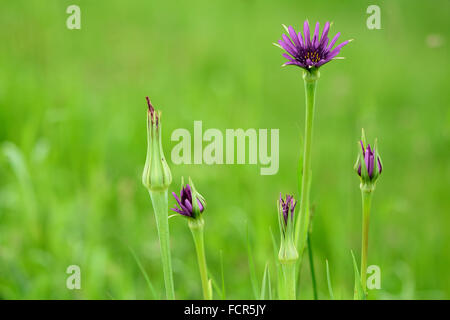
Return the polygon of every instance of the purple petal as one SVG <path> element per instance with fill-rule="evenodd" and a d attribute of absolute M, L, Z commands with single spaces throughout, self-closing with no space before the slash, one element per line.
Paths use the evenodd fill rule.
<path fill-rule="evenodd" d="M 303 68 L 307 68 L 305 67 L 307 66 L 302 63 L 298 61 L 289 61 L 285 63 L 284 62 L 283 66 L 291 65 L 295 65 Z"/>
<path fill-rule="evenodd" d="M 283 40 L 279 40 L 278 42 L 284 50 L 285 50 L 293 57 L 297 56 L 296 55 L 296 51 L 286 44 Z"/>
<path fill-rule="evenodd" d="M 179 198 L 178 197 L 175 192 L 172 192 L 172 194 L 180 206 L 181 206 L 181 202 Z"/>
<path fill-rule="evenodd" d="M 284 63 L 283 66 L 290 65 L 296 65 L 300 67 L 305 67 L 305 65 L 298 61 L 292 58 L 292 57 L 285 53 L 282 53 L 283 57 L 284 57 L 290 61 Z"/>
<path fill-rule="evenodd" d="M 289 26 L 288 28 L 289 34 L 292 40 L 297 48 L 301 48 L 302 47 L 300 43 L 296 33 L 292 26 Z"/>
<path fill-rule="evenodd" d="M 307 20 L 304 23 L 304 33 L 305 43 L 306 47 L 310 47 L 311 43 L 310 35 L 309 24 Z"/>
<path fill-rule="evenodd" d="M 283 32 L 282 37 L 283 39 L 286 44 L 292 49 L 296 51 L 297 50 L 294 44 L 290 38 L 285 34 Z"/>
<path fill-rule="evenodd" d="M 303 37 L 301 31 L 299 31 L 297 35 L 299 41 L 301 46 L 299 47 L 303 48 L 304 47 L 304 43 L 305 43 L 303 39 Z"/>
<path fill-rule="evenodd" d="M 320 44 L 320 46 L 322 49 L 322 50 L 326 51 L 326 48 L 328 44 L 329 39 L 328 38 L 327 36 L 324 41 Z"/>
<path fill-rule="evenodd" d="M 335 57 L 340 53 L 340 49 L 336 50 L 336 49 L 332 51 L 333 52 L 328 53 L 327 58 L 329 60 L 333 59 Z"/>
<path fill-rule="evenodd" d="M 189 212 L 192 212 L 193 210 L 192 205 L 188 200 L 187 198 L 184 203 L 185 207 L 187 208 Z"/>
<path fill-rule="evenodd" d="M 290 62 L 294 62 L 295 61 L 294 58 L 293 58 L 289 55 L 287 53 L 283 53 L 282 56 L 289 60 Z"/>
<path fill-rule="evenodd" d="M 330 61 L 330 59 L 321 59 L 316 65 L 316 67 L 319 67 Z"/>
<path fill-rule="evenodd" d="M 199 206 L 200 212 L 203 212 L 204 208 L 204 207 L 200 200 L 198 199 L 197 198 L 197 202 Z"/>
<path fill-rule="evenodd" d="M 181 209 L 186 213 L 188 213 L 190 215 L 192 211 L 193 210 L 189 210 L 185 205 L 181 204 L 180 205 Z"/>
<path fill-rule="evenodd" d="M 331 51 L 329 55 L 335 57 L 339 52 L 341 48 L 350 42 L 350 40 L 349 42 L 348 40 L 340 44 L 333 49 L 333 51 Z"/>
<path fill-rule="evenodd" d="M 334 45 L 338 39 L 340 35 L 340 32 L 338 32 L 329 44 L 327 48 L 328 51 L 331 50 L 331 49 Z"/>
<path fill-rule="evenodd" d="M 370 154 L 369 157 L 368 162 L 369 164 L 368 169 L 369 177 L 372 177 L 373 173 L 374 165 L 374 158 L 373 154 Z"/>
<path fill-rule="evenodd" d="M 172 208 L 169 209 L 180 214 L 183 214 L 183 211 L 182 211 L 176 207 Z"/>
<path fill-rule="evenodd" d="M 330 28 L 330 24 L 331 23 L 327 22 L 326 23 L 323 30 L 320 41 L 320 45 L 324 45 L 325 41 L 329 39 L 328 38 L 327 36 Z"/>
<path fill-rule="evenodd" d="M 192 193 L 191 188 L 189 184 L 187 184 L 185 189 L 186 195 L 187 193 L 187 197 L 191 203 L 192 201 Z"/>
<path fill-rule="evenodd" d="M 380 175 L 382 171 L 382 167 L 381 162 L 379 156 L 377 159 L 379 170 Z"/>
<path fill-rule="evenodd" d="M 367 172 L 368 172 L 370 178 L 370 145 L 368 145 L 368 147 L 365 152 L 364 156 L 364 160 L 366 165 Z"/>
<path fill-rule="evenodd" d="M 312 42 L 314 47 L 316 47 L 317 49 L 319 42 L 319 35 L 320 25 L 318 21 L 316 24 L 314 33 Z"/>

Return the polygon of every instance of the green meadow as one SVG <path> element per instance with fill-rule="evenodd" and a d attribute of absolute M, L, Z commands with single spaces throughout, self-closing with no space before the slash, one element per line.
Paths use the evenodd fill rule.
<path fill-rule="evenodd" d="M 426 1 L 256 1 L 153 1 L 21 0 L 2 2 L 0 13 L 0 299 L 157 299 L 165 297 L 158 239 L 152 204 L 141 179 L 146 153 L 146 95 L 162 113 L 162 140 L 174 181 L 169 189 L 169 208 L 176 205 L 171 193 L 180 191 L 181 177 L 191 177 L 208 204 L 204 213 L 206 257 L 210 274 L 221 288 L 222 265 L 227 299 L 257 299 L 266 263 L 269 267 L 272 290 L 276 288 L 275 260 L 271 232 L 279 242 L 276 202 L 280 192 L 293 194 L 299 199 L 297 171 L 304 129 L 305 97 L 301 68 L 280 66 L 285 62 L 280 49 L 272 45 L 285 32 L 281 24 L 292 25 L 298 32 L 307 18 L 311 23 L 333 21 L 330 37 L 341 31 L 340 41 L 356 39 L 340 51 L 345 60 L 333 61 L 322 67 L 317 89 L 313 140 L 311 200 L 314 212 L 312 241 L 319 299 L 329 299 L 325 266 L 328 259 L 335 299 L 353 299 L 354 277 L 351 249 L 360 261 L 361 231 L 361 198 L 358 175 L 352 170 L 359 151 L 358 141 L 363 127 L 370 143 L 377 139 L 384 166 L 372 202 L 368 264 L 381 267 L 381 289 L 369 291 L 369 299 L 450 299 L 450 165 L 449 23 L 450 2 L 444 0 Z M 171 132 L 181 127 L 193 132 L 194 121 L 202 121 L 203 131 L 214 127 L 225 134 L 226 129 L 279 129 L 279 171 L 273 175 L 260 175 L 260 164 L 173 164 L 170 154 L 177 142 L 171 141 Z M 185 218 L 170 218 L 171 246 L 176 298 L 201 299 L 202 291 L 193 241 Z M 298 293 L 300 299 L 313 299 L 309 265 L 305 256 Z M 81 290 L 70 290 L 66 287 L 67 267 L 78 264 L 81 271 Z M 381 29 L 368 30 L 366 9 L 371 3 L 381 7 Z M 74 4 L 81 8 L 81 30 L 68 30 L 66 7 Z M 222 298 L 215 289 L 214 298 Z"/>

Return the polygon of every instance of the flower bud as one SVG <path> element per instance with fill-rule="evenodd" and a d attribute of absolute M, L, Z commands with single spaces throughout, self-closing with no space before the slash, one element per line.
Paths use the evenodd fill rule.
<path fill-rule="evenodd" d="M 172 210 L 186 217 L 194 219 L 200 219 L 202 213 L 206 207 L 206 202 L 203 196 L 199 193 L 197 191 L 191 179 L 189 177 L 189 184 L 184 185 L 184 179 L 182 179 L 180 195 L 179 198 L 175 192 L 172 193 L 177 202 L 179 206 L 171 209 Z"/>
<path fill-rule="evenodd" d="M 382 163 L 381 158 L 378 152 L 377 141 L 376 139 L 373 149 L 371 148 L 370 144 L 366 144 L 366 140 L 365 136 L 364 129 L 362 129 L 362 136 L 360 142 L 361 149 L 354 167 L 354 169 L 361 178 L 361 189 L 365 189 L 367 191 L 372 191 L 375 187 L 375 183 L 382 171 Z"/>
<path fill-rule="evenodd" d="M 147 118 L 147 153 L 145 165 L 142 178 L 143 185 L 150 191 L 162 191 L 167 190 L 172 181 L 171 171 L 165 159 L 161 141 L 161 112 L 154 109 L 148 97 L 146 97 L 148 105 Z"/>
<path fill-rule="evenodd" d="M 280 263 L 288 263 L 296 261 L 298 258 L 298 253 L 295 246 L 294 241 L 294 234 L 295 230 L 294 225 L 294 217 L 296 202 L 292 196 L 288 195 L 287 194 L 284 200 L 280 192 L 280 197 L 278 201 L 278 217 L 280 229 L 281 239 L 280 250 L 278 256 Z"/>

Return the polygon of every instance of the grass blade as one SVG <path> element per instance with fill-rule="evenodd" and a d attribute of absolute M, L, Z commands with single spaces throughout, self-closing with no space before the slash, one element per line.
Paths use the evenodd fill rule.
<path fill-rule="evenodd" d="M 329 293 L 330 297 L 331 300 L 335 300 L 334 298 L 333 289 L 332 289 L 330 273 L 328 260 L 326 260 L 326 272 L 328 288 Z"/>
<path fill-rule="evenodd" d="M 282 286 L 281 288 L 283 281 L 283 276 L 280 264 L 278 258 L 278 245 L 274 235 L 271 228 L 270 227 L 270 232 L 272 240 L 274 255 L 275 266 L 277 274 L 277 284 L 278 298 L 281 299 L 280 294 L 282 292 L 284 292 Z"/>
<path fill-rule="evenodd" d="M 129 249 L 132 255 L 140 270 L 144 277 L 152 295 L 152 297 L 154 300 L 158 300 L 159 299 L 153 286 L 147 273 L 143 267 L 139 259 L 130 246 Z"/>
<path fill-rule="evenodd" d="M 353 253 L 353 251 L 351 251 L 352 259 L 353 257 L 353 262 L 355 277 L 354 297 L 354 300 L 365 300 L 366 298 L 361 282 L 360 274 L 358 268 L 355 257 Z"/>
<path fill-rule="evenodd" d="M 267 275 L 269 271 L 269 264 L 267 261 L 266 266 L 264 269 L 264 273 L 261 285 L 261 293 L 259 297 L 260 300 L 264 300 L 266 299 L 267 279 Z M 269 286 L 269 292 L 270 290 L 270 284 Z"/>
<path fill-rule="evenodd" d="M 221 274 L 222 288 L 222 292 L 221 294 L 222 300 L 226 300 L 225 282 L 224 278 L 224 274 L 223 257 L 223 252 L 221 249 L 220 254 L 220 258 Z"/>
<path fill-rule="evenodd" d="M 254 295 L 255 299 L 258 299 L 258 294 L 259 290 L 258 287 L 258 283 L 254 261 L 251 247 L 249 239 L 249 231 L 248 222 L 247 225 L 247 244 L 248 262 L 249 266 L 250 278 Z"/>

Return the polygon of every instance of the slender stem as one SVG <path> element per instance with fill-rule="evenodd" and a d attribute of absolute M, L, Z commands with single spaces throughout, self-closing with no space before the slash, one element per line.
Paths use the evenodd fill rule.
<path fill-rule="evenodd" d="M 300 259 L 302 259 L 304 249 L 306 245 L 307 236 L 309 224 L 309 192 L 311 181 L 311 150 L 314 114 L 315 98 L 316 86 L 319 75 L 319 71 L 316 70 L 304 73 L 304 80 L 306 101 L 305 130 L 305 138 L 303 156 L 303 170 L 298 174 L 302 174 L 302 179 L 300 199 L 300 216 L 296 223 L 295 241 L 298 251 Z"/>
<path fill-rule="evenodd" d="M 290 261 L 285 263 L 281 263 L 284 278 L 285 284 L 284 282 L 284 287 L 285 293 L 284 298 L 288 300 L 296 300 L 296 261 Z"/>
<path fill-rule="evenodd" d="M 372 192 L 370 191 L 362 190 L 362 207 L 363 211 L 362 226 L 362 235 L 361 258 L 361 281 L 364 293 L 366 293 L 367 264 L 368 245 L 369 229 L 370 208 L 371 206 Z"/>
<path fill-rule="evenodd" d="M 317 283 L 316 285 L 315 271 L 313 257 L 313 252 L 312 245 L 311 234 L 312 232 L 310 231 L 307 238 L 308 246 L 308 252 L 310 268 L 311 276 L 312 280 L 313 290 L 314 300 L 318 300 Z"/>
<path fill-rule="evenodd" d="M 202 286 L 203 294 L 205 300 L 212 300 L 212 291 L 210 287 L 210 283 L 208 279 L 207 268 L 204 245 L 204 224 L 203 220 L 200 216 L 199 218 L 189 220 L 189 226 L 191 230 L 193 237 L 196 250 L 198 263 L 200 274 Z"/>
<path fill-rule="evenodd" d="M 168 219 L 168 191 L 167 190 L 163 191 L 149 191 L 152 202 L 154 208 L 157 227 L 160 245 L 161 255 L 163 270 L 166 293 L 167 299 L 171 300 L 175 299 L 174 289 L 172 268 L 170 250 L 169 228 Z"/>

